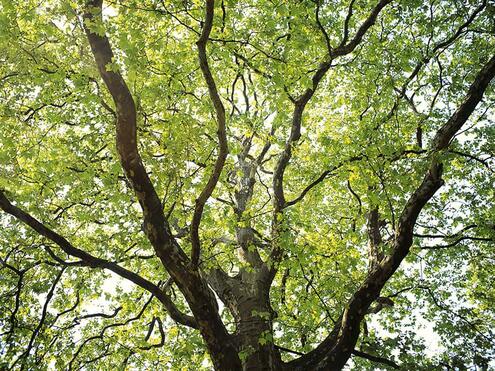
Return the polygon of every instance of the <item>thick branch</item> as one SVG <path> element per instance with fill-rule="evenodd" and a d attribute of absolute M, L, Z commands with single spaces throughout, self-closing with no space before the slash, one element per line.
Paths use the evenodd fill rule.
<path fill-rule="evenodd" d="M 103 0 L 93 0 L 88 2 L 83 16 L 85 29 L 99 72 L 107 87 L 114 101 L 117 113 L 116 128 L 116 143 L 122 167 L 135 193 L 143 211 L 145 230 L 146 234 L 165 266 L 176 265 L 182 266 L 186 265 L 188 259 L 178 245 L 174 243 L 165 218 L 161 202 L 142 162 L 137 146 L 136 109 L 135 103 L 127 85 L 121 75 L 112 64 L 115 60 L 107 35 L 98 34 L 92 31 L 95 24 L 102 22 L 101 10 Z"/>
<path fill-rule="evenodd" d="M 420 212 L 437 191 L 443 185 L 442 174 L 442 165 L 436 158 L 435 152 L 447 148 L 452 138 L 467 120 L 481 100 L 484 92 L 495 75 L 495 55 L 488 62 L 477 75 L 470 87 L 463 102 L 456 111 L 438 131 L 433 141 L 432 146 L 433 153 L 431 165 L 422 182 L 408 200 L 401 214 L 390 254 L 371 271 L 363 283 L 350 300 L 343 314 L 330 334 L 318 347 L 311 352 L 289 363 L 296 369 L 305 369 L 309 368 L 339 370 L 344 365 L 351 354 L 359 335 L 361 322 L 371 304 L 379 297 L 380 291 L 396 270 L 409 252 L 413 239 L 413 230 Z"/>
<path fill-rule="evenodd" d="M 101 75 L 114 100 L 117 110 L 117 146 L 122 166 L 131 183 L 143 210 L 145 230 L 147 236 L 165 267 L 185 297 L 198 323 L 202 335 L 207 345 L 214 364 L 217 368 L 230 369 L 240 368 L 240 360 L 232 342 L 232 338 L 228 333 L 218 313 L 218 305 L 214 294 L 197 269 L 191 269 L 190 260 L 172 236 L 163 211 L 162 205 L 143 165 L 137 149 L 136 124 L 136 111 L 134 102 L 128 88 L 119 72 L 107 71 L 107 65 L 113 61 L 113 54 L 108 39 L 105 34 L 101 35 L 94 33 L 91 29 L 91 23 L 102 23 L 102 0 L 93 0 L 88 2 L 84 15 L 86 33 Z M 207 6 L 211 24 L 213 1 L 209 1 Z M 207 38 L 211 25 L 206 25 L 205 37 Z"/>
<path fill-rule="evenodd" d="M 484 93 L 495 74 L 495 54 L 478 74 L 469 89 L 462 103 L 459 107 L 446 123 L 437 132 L 433 140 L 431 147 L 433 151 L 438 151 L 447 148 L 451 140 L 464 124 L 472 113 L 477 105 L 481 100 Z"/>
<path fill-rule="evenodd" d="M 367 220 L 368 245 L 369 253 L 369 269 L 373 270 L 378 263 L 382 260 L 383 256 L 380 245 L 382 244 L 382 238 L 380 230 L 380 225 L 378 205 L 372 209 L 368 215 Z"/>

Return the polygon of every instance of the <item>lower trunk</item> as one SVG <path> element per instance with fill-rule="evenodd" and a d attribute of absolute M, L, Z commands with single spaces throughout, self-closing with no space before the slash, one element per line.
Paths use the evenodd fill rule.
<path fill-rule="evenodd" d="M 281 361 L 279 353 L 275 349 L 273 341 L 273 333 L 272 320 L 273 314 L 271 310 L 265 303 L 261 303 L 258 298 L 247 298 L 246 300 L 239 303 L 239 310 L 240 320 L 237 331 L 238 335 L 239 352 L 243 365 L 243 371 L 266 370 L 281 370 Z"/>

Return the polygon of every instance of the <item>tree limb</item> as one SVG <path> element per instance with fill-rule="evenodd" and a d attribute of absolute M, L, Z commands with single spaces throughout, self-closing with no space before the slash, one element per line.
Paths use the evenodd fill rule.
<path fill-rule="evenodd" d="M 191 258 L 192 266 L 197 268 L 200 254 L 200 249 L 199 228 L 204 207 L 207 201 L 213 192 L 223 169 L 228 152 L 228 148 L 226 132 L 226 124 L 225 109 L 220 97 L 212 74 L 209 66 L 206 51 L 206 45 L 213 25 L 214 7 L 215 0 L 206 0 L 206 14 L 202 32 L 197 44 L 199 57 L 200 67 L 207 85 L 210 97 L 216 111 L 217 125 L 217 133 L 219 144 L 219 152 L 215 164 L 214 169 L 204 189 L 196 200 L 194 213 L 191 225 L 191 237 L 192 249 Z"/>
<path fill-rule="evenodd" d="M 329 60 L 322 62 L 312 77 L 312 86 L 306 89 L 304 93 L 294 100 L 294 108 L 290 133 L 283 150 L 276 164 L 272 180 L 272 185 L 274 196 L 274 206 L 272 228 L 272 234 L 275 236 L 281 233 L 281 227 L 279 221 L 280 214 L 286 206 L 286 201 L 284 193 L 283 180 L 285 171 L 292 156 L 292 148 L 298 141 L 301 135 L 301 130 L 302 118 L 305 107 L 314 94 L 319 84 L 331 66 L 334 58 L 348 54 L 352 52 L 362 40 L 366 33 L 375 22 L 379 14 L 384 7 L 393 0 L 381 0 L 373 9 L 367 18 L 359 28 L 354 37 L 348 44 L 332 49 Z M 281 248 L 278 243 L 275 243 L 269 257 L 271 268 L 268 272 L 268 281 L 273 280 L 277 270 L 277 266 L 283 254 Z M 273 238 L 275 242 L 278 239 Z M 325 178 L 326 174 L 321 180 Z"/>
<path fill-rule="evenodd" d="M 102 23 L 102 6 L 103 0 L 91 0 L 86 3 L 83 16 L 85 31 L 101 76 L 111 94 L 117 109 L 117 149 L 123 169 L 138 199 L 143 211 L 145 233 L 162 263 L 185 297 L 195 317 L 212 358 L 215 367 L 222 368 L 241 368 L 241 363 L 232 341 L 232 337 L 227 331 L 218 312 L 218 306 L 217 299 L 205 280 L 197 269 L 192 269 L 189 258 L 174 239 L 164 215 L 162 204 L 152 184 L 140 157 L 137 146 L 136 119 L 136 109 L 134 101 L 127 86 L 120 73 L 115 71 L 115 66 L 109 70 L 107 66 L 113 62 L 113 53 L 108 39 L 105 33 L 101 34 L 95 33 L 92 29 L 92 25 Z M 209 0 L 208 5 L 212 12 L 213 0 Z"/>
<path fill-rule="evenodd" d="M 57 233 L 50 229 L 26 212 L 14 205 L 8 200 L 3 191 L 0 191 L 0 208 L 7 213 L 26 224 L 42 236 L 47 238 L 56 244 L 66 253 L 71 256 L 79 258 L 86 264 L 91 267 L 108 269 L 123 278 L 130 281 L 151 293 L 162 303 L 169 313 L 172 319 L 179 323 L 190 327 L 197 328 L 196 320 L 192 317 L 181 313 L 166 294 L 156 285 L 137 274 L 124 268 L 113 262 L 100 258 L 94 256 L 74 246 L 66 239 Z"/>
<path fill-rule="evenodd" d="M 188 262 L 188 258 L 172 237 L 169 227 L 164 214 L 161 202 L 142 162 L 137 145 L 136 108 L 134 100 L 127 85 L 119 72 L 112 64 L 115 60 L 113 52 L 107 36 L 93 32 L 94 25 L 102 22 L 102 6 L 103 0 L 92 0 L 87 2 L 83 15 L 85 31 L 100 74 L 106 85 L 114 101 L 117 113 L 116 128 L 116 143 L 121 165 L 130 184 L 142 208 L 144 220 L 144 231 L 165 267 L 174 271 L 183 271 Z"/>
<path fill-rule="evenodd" d="M 347 39 L 346 35 L 348 32 L 344 31 L 344 37 L 341 43 L 337 48 L 333 49 L 331 56 L 333 57 L 345 55 L 351 53 L 361 42 L 364 36 L 367 32 L 375 23 L 378 16 L 384 7 L 394 0 L 381 0 L 373 9 L 366 19 L 361 25 L 354 36 L 353 39 L 346 44 L 345 43 Z M 348 18 L 352 13 L 352 4 L 349 9 Z M 346 18 L 346 25 L 345 29 L 348 29 L 348 21 Z"/>
<path fill-rule="evenodd" d="M 454 241 L 450 243 L 442 245 L 422 246 L 419 248 L 426 250 L 435 250 L 453 247 L 459 244 L 464 241 L 475 241 L 488 242 L 495 241 L 493 238 L 482 237 L 470 236 L 463 236 L 458 238 Z"/>
<path fill-rule="evenodd" d="M 310 368 L 338 370 L 343 367 L 354 348 L 360 332 L 360 324 L 369 307 L 378 297 L 382 288 L 398 268 L 402 261 L 408 254 L 413 241 L 413 230 L 420 212 L 437 191 L 443 185 L 442 172 L 442 164 L 437 160 L 436 152 L 447 148 L 452 138 L 467 120 L 481 100 L 489 83 L 495 76 L 495 54 L 476 76 L 467 93 L 465 98 L 456 111 L 437 132 L 431 145 L 432 157 L 429 169 L 421 183 L 409 198 L 401 214 L 392 244 L 391 253 L 382 260 L 368 275 L 358 290 L 354 293 L 342 315 L 327 338 L 316 348 L 307 354 L 289 363 L 296 371 Z"/>
<path fill-rule="evenodd" d="M 334 166 L 330 169 L 323 171 L 320 176 L 304 188 L 300 195 L 294 199 L 285 203 L 285 207 L 291 206 L 301 201 L 310 190 L 325 180 L 330 174 L 344 166 L 345 162 L 349 162 L 349 163 L 361 160 L 364 156 L 353 156 L 346 161 Z"/>
<path fill-rule="evenodd" d="M 292 155 L 292 145 L 299 140 L 301 127 L 302 117 L 305 107 L 314 94 L 318 85 L 331 66 L 332 60 L 339 56 L 343 56 L 352 52 L 361 41 L 365 34 L 375 22 L 379 14 L 384 7 L 393 0 L 381 0 L 374 8 L 367 18 L 360 27 L 353 38 L 348 44 L 340 46 L 331 50 L 330 56 L 330 60 L 321 63 L 312 78 L 312 86 L 306 89 L 304 93 L 294 101 L 295 105 L 292 118 L 292 125 L 290 134 L 283 151 L 276 166 L 273 179 L 273 184 L 274 192 L 277 208 L 282 209 L 285 204 L 285 199 L 283 189 L 283 175 Z"/>
<path fill-rule="evenodd" d="M 388 359 L 381 357 L 369 354 L 360 350 L 354 349 L 352 352 L 352 354 L 358 357 L 363 358 L 369 360 L 373 362 L 380 363 L 391 367 L 395 369 L 399 369 L 400 367 L 398 364 Z"/>

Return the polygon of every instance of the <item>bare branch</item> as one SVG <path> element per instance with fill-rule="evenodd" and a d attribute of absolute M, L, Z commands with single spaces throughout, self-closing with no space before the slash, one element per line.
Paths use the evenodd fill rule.
<path fill-rule="evenodd" d="M 352 354 L 358 357 L 369 360 L 376 363 L 380 363 L 391 367 L 395 369 L 399 369 L 400 367 L 398 364 L 388 359 L 381 357 L 369 354 L 360 350 L 354 349 L 352 352 Z"/>
<path fill-rule="evenodd" d="M 341 168 L 347 163 L 353 162 L 361 160 L 364 156 L 353 156 L 346 161 L 342 162 L 335 166 L 330 169 L 326 170 L 316 179 L 303 189 L 299 196 L 292 200 L 285 203 L 285 207 L 291 206 L 297 203 L 302 200 L 307 193 L 313 188 L 322 182 L 335 171 Z"/>

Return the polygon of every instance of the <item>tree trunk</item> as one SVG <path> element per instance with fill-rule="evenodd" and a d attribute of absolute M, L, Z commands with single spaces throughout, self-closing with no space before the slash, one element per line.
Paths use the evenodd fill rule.
<path fill-rule="evenodd" d="M 281 365 L 280 357 L 274 348 L 273 339 L 273 330 L 272 321 L 273 313 L 270 307 L 265 303 L 260 301 L 259 297 L 247 297 L 241 299 L 238 305 L 239 309 L 240 321 L 238 325 L 238 334 L 239 348 L 243 365 L 243 370 L 247 371 L 262 370 L 279 370 Z"/>

